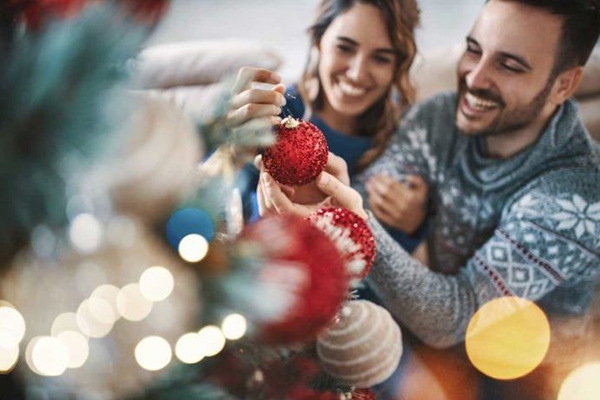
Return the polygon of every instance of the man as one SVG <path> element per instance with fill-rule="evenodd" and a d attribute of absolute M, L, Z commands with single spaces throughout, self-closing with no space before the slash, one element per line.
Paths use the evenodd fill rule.
<path fill-rule="evenodd" d="M 589 306 L 600 267 L 600 173 L 591 140 L 577 115 L 577 107 L 570 98 L 580 84 L 582 69 L 598 39 L 600 28 L 600 7 L 597 0 L 491 0 L 485 6 L 467 38 L 467 48 L 458 66 L 459 86 L 457 93 L 439 95 L 415 107 L 404 117 L 401 129 L 386 152 L 358 180 L 356 189 L 367 199 L 375 217 L 379 212 L 377 199 L 386 197 L 385 188 L 369 183 L 372 177 L 382 173 L 398 180 L 415 171 L 429 183 L 432 222 L 427 240 L 428 267 L 402 250 L 389 236 L 375 218 L 364 211 L 361 196 L 330 174 L 324 173 L 317 179 L 317 187 L 339 205 L 351 209 L 367 220 L 377 240 L 377 259 L 370 276 L 370 282 L 391 312 L 425 343 L 440 349 L 462 343 L 469 322 L 479 307 L 498 297 L 516 296 L 534 301 L 555 321 L 565 317 L 584 315 Z M 263 173 L 260 194 L 264 211 L 305 212 L 310 208 L 293 203 L 270 177 Z"/>

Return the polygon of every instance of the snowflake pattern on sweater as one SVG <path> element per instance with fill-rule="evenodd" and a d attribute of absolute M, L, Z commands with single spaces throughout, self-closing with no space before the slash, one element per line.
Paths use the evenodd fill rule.
<path fill-rule="evenodd" d="M 578 118 L 576 105 L 570 100 L 560 107 L 536 143 L 511 158 L 502 160 L 485 158 L 485 139 L 461 135 L 455 128 L 456 93 L 438 95 L 414 108 L 405 116 L 401 127 L 387 151 L 357 179 L 355 186 L 366 198 L 365 184 L 369 177 L 383 173 L 402 180 L 407 174 L 419 174 L 429 183 L 432 222 L 427 240 L 430 262 L 429 268 L 412 258 L 391 240 L 377 220 L 371 215 L 369 222 L 377 241 L 377 258 L 369 280 L 393 314 L 429 345 L 439 347 L 451 346 L 463 341 L 467 325 L 478 307 L 499 296 L 519 296 L 535 301 L 550 315 L 580 315 L 585 313 L 592 299 L 594 283 L 600 270 L 600 171 L 593 161 L 593 152 L 585 130 Z"/>

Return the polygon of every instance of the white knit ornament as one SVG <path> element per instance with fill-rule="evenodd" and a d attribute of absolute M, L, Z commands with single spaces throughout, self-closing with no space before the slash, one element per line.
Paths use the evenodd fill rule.
<path fill-rule="evenodd" d="M 318 337 L 317 346 L 317 353 L 324 369 L 333 376 L 357 388 L 369 388 L 386 380 L 396 369 L 402 354 L 402 343 L 401 330 L 388 311 L 373 303 L 363 300 L 349 302 L 342 310 L 334 323 Z"/>

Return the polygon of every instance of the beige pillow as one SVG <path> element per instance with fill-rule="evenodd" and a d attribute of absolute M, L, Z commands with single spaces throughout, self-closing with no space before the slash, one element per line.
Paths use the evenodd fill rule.
<path fill-rule="evenodd" d="M 600 47 L 596 47 L 590 58 L 585 66 L 581 84 L 575 95 L 577 97 L 596 96 L 600 96 Z M 600 113 L 600 109 L 596 111 Z"/>
<path fill-rule="evenodd" d="M 200 41 L 169 43 L 150 47 L 142 51 L 136 60 L 135 67 L 136 75 L 144 89 L 161 89 L 179 86 L 193 86 L 209 84 L 220 81 L 224 77 L 236 74 L 239 69 L 244 66 L 249 66 L 274 70 L 278 69 L 281 64 L 281 60 L 277 52 L 259 43 L 249 41 L 233 40 L 218 40 L 214 41 Z"/>
<path fill-rule="evenodd" d="M 441 91 L 456 90 L 457 84 L 456 67 L 464 51 L 464 44 L 455 44 L 457 45 L 446 47 L 433 49 L 420 54 L 418 56 L 411 71 L 413 82 L 417 90 L 417 100 L 423 100 Z M 600 48 L 596 48 L 585 67 L 582 81 L 580 87 L 574 97 L 600 96 Z"/>

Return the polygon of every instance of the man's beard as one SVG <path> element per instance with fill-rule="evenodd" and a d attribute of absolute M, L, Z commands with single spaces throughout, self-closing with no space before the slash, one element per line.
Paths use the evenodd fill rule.
<path fill-rule="evenodd" d="M 534 98 L 529 104 L 523 107 L 509 111 L 505 110 L 506 104 L 500 95 L 490 90 L 480 89 L 476 89 L 472 90 L 467 88 L 465 77 L 459 77 L 459 93 L 455 116 L 460 112 L 461 100 L 467 92 L 473 95 L 482 99 L 492 101 L 499 104 L 500 112 L 497 117 L 486 126 L 478 130 L 474 130 L 461 133 L 471 136 L 480 136 L 485 137 L 502 135 L 519 130 L 528 126 L 535 121 L 544 108 L 555 79 L 551 76 L 548 80 L 545 86 Z"/>

